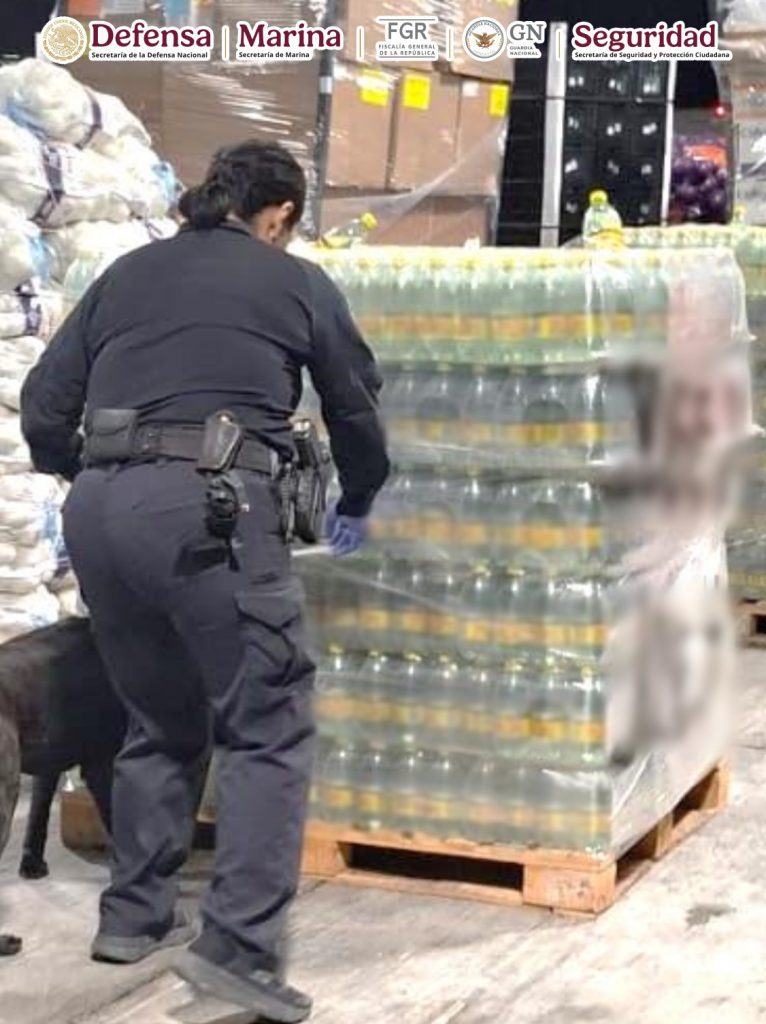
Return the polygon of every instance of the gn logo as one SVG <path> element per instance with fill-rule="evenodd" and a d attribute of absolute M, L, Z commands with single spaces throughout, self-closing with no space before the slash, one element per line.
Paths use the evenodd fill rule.
<path fill-rule="evenodd" d="M 472 21 L 464 28 L 463 45 L 466 52 L 476 60 L 485 61 L 493 60 L 504 54 L 513 57 L 541 57 L 539 46 L 545 42 L 547 24 L 545 22 L 517 21 L 505 26 L 495 19 L 489 18 L 479 18 Z"/>

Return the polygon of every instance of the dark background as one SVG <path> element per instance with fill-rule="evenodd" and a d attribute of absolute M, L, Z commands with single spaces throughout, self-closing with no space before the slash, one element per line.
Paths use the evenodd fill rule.
<path fill-rule="evenodd" d="M 35 56 L 35 34 L 40 31 L 49 18 L 55 6 L 55 0 L 0 0 L 0 54 L 20 54 L 24 56 Z"/>
<path fill-rule="evenodd" d="M 531 20 L 564 21 L 573 24 L 582 20 L 608 28 L 652 27 L 661 21 L 672 23 L 682 19 L 688 26 L 703 27 L 711 18 L 711 5 L 708 0 L 521 0 L 521 19 Z M 718 93 L 716 77 L 710 62 L 678 61 L 676 105 L 681 108 L 713 106 L 717 100 Z"/>

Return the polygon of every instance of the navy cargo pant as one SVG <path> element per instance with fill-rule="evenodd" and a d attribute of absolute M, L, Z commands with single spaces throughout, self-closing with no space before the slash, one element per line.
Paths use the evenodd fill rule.
<path fill-rule="evenodd" d="M 302 587 L 291 574 L 289 553 L 280 533 L 278 505 L 270 479 L 244 472 L 250 507 L 238 524 L 237 572 L 231 567 L 222 546 L 210 541 L 204 527 L 204 482 L 189 463 L 167 462 L 89 469 L 77 476 L 63 512 L 66 540 L 90 612 L 96 641 L 130 717 L 129 735 L 117 762 L 114 787 L 112 882 L 101 903 L 101 931 L 112 936 L 162 936 L 173 923 L 179 871 L 191 843 L 200 776 L 213 736 L 222 749 L 217 788 L 217 842 L 212 883 L 203 904 L 203 934 L 194 949 L 220 965 L 240 970 L 279 969 L 284 913 L 297 887 L 314 737 L 311 697 L 314 667 L 305 650 Z"/>

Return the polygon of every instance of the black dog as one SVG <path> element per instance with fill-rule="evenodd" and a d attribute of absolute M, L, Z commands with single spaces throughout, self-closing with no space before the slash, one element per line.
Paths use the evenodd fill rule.
<path fill-rule="evenodd" d="M 20 773 L 34 776 L 34 787 L 21 867 L 22 876 L 31 880 L 45 877 L 48 871 L 44 856 L 51 807 L 62 772 L 79 766 L 108 831 L 111 823 L 111 794 L 114 758 L 121 747 L 127 726 L 126 714 L 113 691 L 86 619 L 72 618 L 16 638 L 0 646 L 0 855 L 6 844 L 18 795 Z M 0 936 L 0 955 L 10 955 L 20 948 L 19 940 Z"/>

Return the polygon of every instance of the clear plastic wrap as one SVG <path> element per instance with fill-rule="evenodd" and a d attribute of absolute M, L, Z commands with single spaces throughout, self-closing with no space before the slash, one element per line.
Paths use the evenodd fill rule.
<path fill-rule="evenodd" d="M 348 560 L 304 559 L 301 565 L 320 653 L 317 698 L 322 743 L 315 777 L 313 813 L 320 820 L 463 839 L 620 853 L 642 836 L 716 761 L 725 749 L 733 634 L 728 607 L 724 536 L 735 506 L 736 475 L 729 459 L 752 430 L 744 291 L 735 260 L 727 252 L 645 253 L 382 253 L 369 251 L 322 257 L 325 268 L 343 288 L 384 368 L 384 393 L 395 471 L 376 508 L 373 547 Z M 539 285 L 549 279 L 560 306 L 551 308 Z M 735 383 L 716 388 L 732 366 Z"/>

